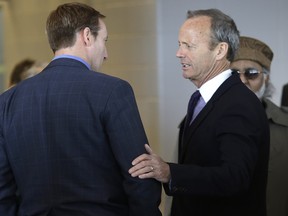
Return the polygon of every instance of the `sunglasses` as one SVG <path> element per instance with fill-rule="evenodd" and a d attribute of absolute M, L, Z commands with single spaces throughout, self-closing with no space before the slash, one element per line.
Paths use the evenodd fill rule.
<path fill-rule="evenodd" d="M 232 74 L 237 73 L 238 75 L 242 74 L 244 75 L 246 79 L 252 80 L 257 78 L 262 71 L 260 71 L 254 68 L 248 68 L 246 69 L 242 72 L 238 70 L 234 69 L 232 69 L 232 73 L 234 73 Z"/>

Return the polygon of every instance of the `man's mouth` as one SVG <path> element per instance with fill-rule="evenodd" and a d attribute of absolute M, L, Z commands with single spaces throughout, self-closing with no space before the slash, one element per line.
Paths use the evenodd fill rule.
<path fill-rule="evenodd" d="M 190 64 L 182 63 L 181 63 L 183 68 L 187 68 L 191 66 Z"/>

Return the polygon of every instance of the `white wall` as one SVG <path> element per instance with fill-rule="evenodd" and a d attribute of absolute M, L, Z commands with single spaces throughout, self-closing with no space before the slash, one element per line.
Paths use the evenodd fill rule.
<path fill-rule="evenodd" d="M 161 155 L 168 161 L 176 161 L 177 140 L 178 132 L 177 126 L 185 114 L 188 101 L 191 94 L 195 89 L 194 84 L 183 78 L 179 60 L 174 56 L 178 47 L 178 30 L 186 18 L 186 14 L 187 10 L 217 8 L 229 15 L 234 19 L 240 31 L 240 34 L 257 38 L 268 44 L 274 52 L 274 58 L 271 69 L 271 79 L 276 88 L 275 92 L 272 99 L 278 106 L 280 103 L 282 85 L 288 82 L 288 44 L 286 40 L 288 33 L 288 15 L 287 11 L 288 7 L 288 0 L 240 0 L 212 0 L 157 0 L 158 48 L 159 94 L 160 102 L 159 106 L 160 122 L 159 137 L 161 145 Z"/>

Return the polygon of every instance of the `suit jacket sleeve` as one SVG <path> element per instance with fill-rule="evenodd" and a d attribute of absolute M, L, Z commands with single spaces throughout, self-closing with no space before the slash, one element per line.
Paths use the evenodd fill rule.
<path fill-rule="evenodd" d="M 242 193 L 248 190 L 253 181 L 265 182 L 267 172 L 267 168 L 269 149 L 269 131 L 267 119 L 261 106 L 260 102 L 248 95 L 244 99 L 238 98 L 231 103 L 226 101 L 233 101 L 234 93 L 236 92 L 231 92 L 221 100 L 217 101 L 218 105 L 207 104 L 203 112 L 191 127 L 194 128 L 189 139 L 186 139 L 187 147 L 185 154 L 183 157 L 184 163 L 180 164 L 169 163 L 171 174 L 171 185 L 164 185 L 165 190 L 168 195 L 176 195 L 183 194 L 191 196 L 229 196 Z"/>
<path fill-rule="evenodd" d="M 104 122 L 111 146 L 111 148 L 119 165 L 124 179 L 123 183 L 124 189 L 129 198 L 130 215 L 145 216 L 161 215 L 158 207 L 160 203 L 161 191 L 161 184 L 153 179 L 142 180 L 138 178 L 131 177 L 128 171 L 132 163 L 131 163 L 134 158 L 145 152 L 144 144 L 148 143 L 138 110 L 134 94 L 130 85 L 124 81 L 120 81 L 112 91 L 107 105 L 106 112 L 104 115 Z"/>
<path fill-rule="evenodd" d="M 16 186 L 12 171 L 9 164 L 8 159 L 5 148 L 5 142 L 3 136 L 3 128 L 1 124 L 0 126 L 0 215 L 11 216 L 16 216 L 18 204 L 17 203 L 16 190 Z M 1 112 L 0 119 L 4 118 Z M 0 106 L 2 107 L 2 100 Z M 3 109 L 1 109 L 2 111 L 3 113 Z"/>

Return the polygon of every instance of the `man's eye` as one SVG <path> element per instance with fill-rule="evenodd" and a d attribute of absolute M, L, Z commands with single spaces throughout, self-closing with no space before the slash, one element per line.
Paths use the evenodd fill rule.
<path fill-rule="evenodd" d="M 178 42 L 178 46 L 181 47 L 181 46 L 189 49 L 192 48 L 192 47 L 193 46 L 186 43 L 181 43 L 183 44 L 179 43 Z"/>

